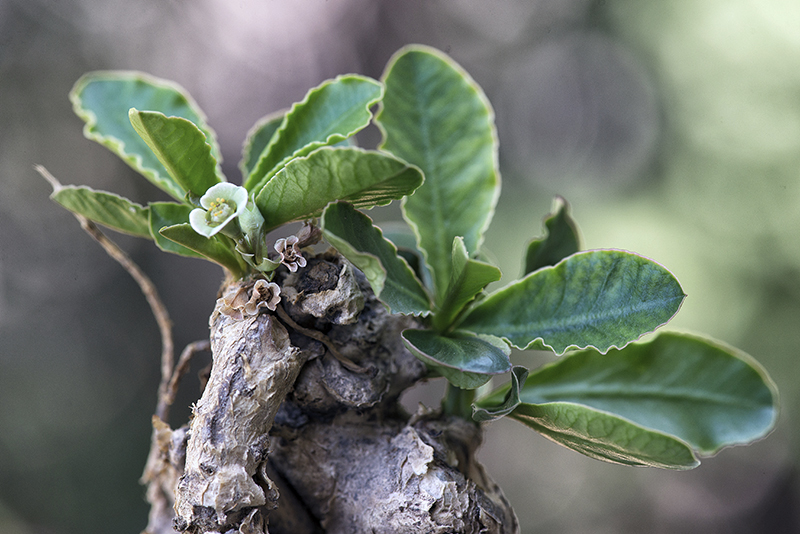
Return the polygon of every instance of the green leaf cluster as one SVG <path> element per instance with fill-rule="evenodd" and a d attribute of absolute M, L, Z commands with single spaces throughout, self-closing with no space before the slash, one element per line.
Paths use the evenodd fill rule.
<path fill-rule="evenodd" d="M 154 200 L 143 206 L 112 193 L 79 186 L 57 186 L 51 197 L 64 207 L 113 230 L 153 240 L 161 250 L 185 256 L 203 258 L 220 264 L 237 278 L 259 269 L 274 269 L 279 263 L 271 261 L 264 238 L 267 232 L 289 222 L 317 217 L 330 202 L 344 199 L 361 208 L 383 205 L 412 193 L 424 180 L 419 169 L 386 152 L 341 145 L 372 122 L 372 107 L 384 96 L 382 83 L 360 75 L 342 75 L 313 89 L 287 112 L 260 119 L 246 137 L 241 165 L 249 208 L 247 224 L 227 224 L 223 231 L 205 238 L 189 224 L 189 213 L 200 207 L 200 200 L 211 187 L 229 180 L 222 174 L 220 147 L 200 108 L 185 90 L 173 83 L 138 72 L 122 71 L 103 71 L 86 74 L 75 85 L 69 97 L 77 114 L 85 121 L 84 135 L 102 144 L 173 199 L 167 202 Z"/>
<path fill-rule="evenodd" d="M 482 244 L 499 196 L 498 141 L 491 105 L 477 83 L 445 54 L 427 47 L 410 45 L 393 56 L 380 80 L 349 74 L 322 83 L 288 110 L 259 120 L 246 137 L 241 163 L 242 187 L 225 184 L 218 142 L 196 103 L 177 85 L 136 72 L 94 72 L 79 79 L 70 96 L 77 114 L 86 121 L 84 135 L 104 145 L 173 199 L 140 205 L 112 193 L 75 186 L 58 186 L 51 197 L 63 207 L 119 232 L 150 239 L 167 252 L 214 261 L 239 278 L 257 271 L 267 274 L 281 264 L 268 256 L 265 233 L 289 222 L 319 217 L 325 238 L 364 273 L 375 293 L 391 312 L 415 316 L 418 326 L 401 333 L 406 347 L 427 365 L 431 376 L 444 376 L 450 384 L 443 409 L 481 422 L 509 416 L 558 443 L 591 457 L 622 464 L 684 469 L 698 465 L 697 455 L 712 455 L 726 446 L 751 442 L 769 433 L 777 417 L 777 391 L 764 370 L 749 356 L 706 337 L 665 332 L 645 342 L 633 343 L 665 324 L 678 312 L 685 295 L 676 278 L 660 264 L 631 252 L 619 250 L 584 250 L 567 202 L 558 197 L 544 223 L 545 235 L 528 243 L 521 277 L 490 293 L 486 287 L 502 279 L 500 270 L 486 260 Z M 379 228 L 360 210 L 400 199 L 405 226 Z M 512 349 L 547 349 L 562 357 L 555 363 L 533 371 L 511 364 Z M 383 135 L 377 150 L 354 147 L 353 136 L 373 122 Z M 472 403 L 473 391 L 506 372 L 511 381 Z"/>
<path fill-rule="evenodd" d="M 687 469 L 698 465 L 697 455 L 710 455 L 727 446 L 747 443 L 764 436 L 774 425 L 777 413 L 777 392 L 771 380 L 752 357 L 701 336 L 666 332 L 645 343 L 633 343 L 668 322 L 678 312 L 685 295 L 676 278 L 659 263 L 623 250 L 582 250 L 579 230 L 564 199 L 556 197 L 551 214 L 544 219 L 545 235 L 527 244 L 522 277 L 491 293 L 486 286 L 501 279 L 500 270 L 486 261 L 481 247 L 499 195 L 498 144 L 491 106 L 477 84 L 447 56 L 426 46 L 405 47 L 391 59 L 381 80 L 386 88 L 375 120 L 382 133 L 381 150 L 415 166 L 424 173 L 425 183 L 402 201 L 402 213 L 409 231 L 382 231 L 349 202 L 330 203 L 321 216 L 325 236 L 341 253 L 364 272 L 376 294 L 392 312 L 417 316 L 420 327 L 401 333 L 407 348 L 427 365 L 432 376 L 444 376 L 451 384 L 442 408 L 482 423 L 509 415 L 552 440 L 590 457 L 621 464 Z M 554 364 L 532 372 L 510 363 L 511 349 L 545 349 L 563 357 Z M 472 390 L 509 371 L 512 380 L 471 405 L 463 403 L 464 390 Z"/>

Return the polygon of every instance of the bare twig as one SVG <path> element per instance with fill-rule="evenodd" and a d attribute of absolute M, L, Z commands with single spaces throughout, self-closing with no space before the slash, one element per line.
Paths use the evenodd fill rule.
<path fill-rule="evenodd" d="M 162 342 L 161 363 L 161 382 L 159 388 L 158 402 L 155 414 L 163 421 L 167 419 L 169 408 L 169 385 L 173 374 L 174 358 L 174 345 L 172 335 L 172 322 L 155 286 L 150 279 L 119 246 L 104 234 L 100 230 L 93 222 L 82 215 L 72 212 L 83 229 L 87 233 L 101 245 L 107 254 L 120 264 L 139 286 L 147 301 L 158 326 Z M 63 188 L 62 184 L 41 165 L 35 165 L 35 170 L 51 184 L 55 193 Z"/>
<path fill-rule="evenodd" d="M 170 378 L 164 400 L 168 407 L 172 405 L 175 399 L 180 381 L 184 374 L 188 371 L 190 363 L 194 355 L 201 352 L 210 350 L 210 344 L 209 340 L 201 340 L 188 344 L 182 352 Z"/>

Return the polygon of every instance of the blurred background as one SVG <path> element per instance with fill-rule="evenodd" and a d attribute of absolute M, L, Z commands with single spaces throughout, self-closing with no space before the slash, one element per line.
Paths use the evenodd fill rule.
<path fill-rule="evenodd" d="M 480 456 L 514 505 L 525 533 L 787 533 L 800 531 L 797 467 L 800 460 L 799 394 L 800 287 L 800 4 L 795 0 L 676 0 L 668 2 L 625 0 L 473 0 L 378 2 L 367 0 L 193 0 L 0 0 L 0 459 L 0 530 L 3 534 L 138 532 L 147 524 L 144 490 L 138 483 L 150 440 L 150 416 L 155 406 L 160 346 L 156 325 L 136 285 L 80 228 L 71 215 L 47 199 L 51 187 L 32 170 L 41 163 L 65 184 L 85 184 L 143 202 L 161 195 L 104 148 L 85 139 L 66 95 L 83 72 L 100 69 L 138 69 L 181 83 L 203 107 L 222 144 L 226 176 L 240 184 L 237 166 L 245 133 L 259 117 L 302 99 L 307 89 L 339 74 L 353 72 L 379 77 L 392 52 L 407 43 L 424 43 L 442 49 L 463 65 L 486 91 L 497 113 L 504 189 L 486 244 L 510 279 L 519 275 L 524 245 L 542 232 L 541 223 L 556 193 L 569 199 L 587 248 L 624 248 L 657 260 L 675 273 L 689 296 L 671 327 L 703 332 L 748 351 L 764 365 L 780 387 L 782 410 L 778 427 L 769 438 L 750 446 L 726 450 L 689 473 L 620 467 L 591 460 L 549 442 L 516 422 L 505 420 L 490 424 Z M 113 236 L 156 282 L 172 314 L 177 348 L 204 337 L 222 271 L 210 264 L 159 253 L 150 242 Z M 198 391 L 193 369 L 172 416 L 174 427 L 185 420 Z M 516 362 L 534 367 L 547 359 L 535 354 L 516 354 Z M 378 217 L 396 216 L 390 207 Z"/>

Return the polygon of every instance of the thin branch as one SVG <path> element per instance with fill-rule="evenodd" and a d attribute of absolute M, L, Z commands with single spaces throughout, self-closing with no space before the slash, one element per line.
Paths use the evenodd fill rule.
<path fill-rule="evenodd" d="M 167 391 L 164 400 L 168 407 L 173 404 L 176 396 L 179 384 L 181 379 L 189 369 L 189 365 L 194 355 L 201 352 L 210 350 L 210 341 L 206 339 L 191 343 L 184 348 L 174 369 L 171 377 L 169 381 Z"/>
<path fill-rule="evenodd" d="M 173 372 L 174 360 L 174 345 L 172 335 L 172 322 L 155 286 L 150 279 L 119 246 L 104 234 L 100 230 L 92 221 L 82 215 L 72 212 L 81 225 L 82 229 L 100 244 L 107 254 L 120 264 L 139 286 L 147 301 L 158 326 L 162 342 L 161 365 L 161 382 L 159 388 L 158 402 L 155 414 L 166 423 L 169 409 L 168 396 L 168 389 Z M 51 184 L 55 193 L 63 188 L 62 184 L 41 165 L 34 165 L 35 170 Z"/>
<path fill-rule="evenodd" d="M 301 334 L 321 342 L 328 348 L 333 355 L 343 366 L 352 371 L 358 373 L 364 373 L 369 370 L 360 366 L 339 352 L 337 348 L 329 338 L 322 333 L 318 331 L 305 328 L 297 324 L 279 304 L 275 310 L 281 321 L 297 332 Z"/>

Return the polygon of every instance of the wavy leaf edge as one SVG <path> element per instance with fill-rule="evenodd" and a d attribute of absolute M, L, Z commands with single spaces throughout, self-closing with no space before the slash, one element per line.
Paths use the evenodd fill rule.
<path fill-rule="evenodd" d="M 482 88 L 466 69 L 444 52 L 428 45 L 418 44 L 410 44 L 402 47 L 393 54 L 387 62 L 379 80 L 384 86 L 384 93 L 387 78 L 395 65 L 400 58 L 410 52 L 420 52 L 433 56 L 442 61 L 459 74 L 478 97 L 487 112 L 487 119 L 491 127 L 493 173 L 495 181 L 489 210 L 483 223 L 477 231 L 477 238 L 474 252 L 480 250 L 484 241 L 486 233 L 491 223 L 499 200 L 502 184 L 499 161 L 499 138 L 496 122 L 496 114 L 490 101 Z M 401 200 L 401 210 L 405 221 L 411 229 L 416 239 L 419 250 L 428 270 L 432 273 L 431 253 L 422 246 L 423 238 L 419 226 L 407 215 L 406 206 L 409 196 Z M 378 150 L 383 150 L 389 134 L 380 119 L 384 109 L 384 104 L 382 99 L 372 121 L 377 127 L 381 135 L 381 141 L 378 146 Z M 434 294 L 438 291 L 444 291 L 440 288 L 432 287 Z M 436 275 L 432 275 L 433 281 L 437 279 Z"/>
<path fill-rule="evenodd" d="M 291 161 L 299 157 L 307 156 L 318 149 L 331 146 L 335 143 L 334 138 L 343 137 L 340 141 L 351 137 L 371 124 L 375 115 L 369 108 L 382 101 L 385 91 L 385 87 L 382 81 L 360 74 L 340 74 L 334 78 L 326 80 L 307 91 L 303 99 L 292 104 L 290 108 L 283 113 L 283 118 L 260 155 L 256 157 L 251 171 L 244 179 L 243 185 L 256 197 L 266 185 L 270 181 Z M 293 113 L 300 107 L 309 103 L 310 99 L 314 96 L 316 91 L 346 78 L 356 78 L 363 81 L 371 82 L 379 86 L 379 96 L 365 105 L 365 109 L 370 118 L 363 126 L 345 134 L 333 133 L 327 136 L 324 141 L 313 141 L 296 150 L 290 155 L 277 162 L 272 168 L 267 170 L 264 175 L 254 181 L 254 174 L 262 160 L 280 137 L 282 132 L 286 130 Z M 304 153 L 302 152 L 310 145 L 317 145 L 309 151 Z M 278 113 L 276 112 L 261 119 L 263 120 Z"/>
<path fill-rule="evenodd" d="M 647 345 L 662 335 L 671 335 L 678 336 L 707 344 L 725 353 L 749 366 L 758 376 L 772 395 L 773 402 L 772 406 L 773 412 L 771 420 L 762 433 L 747 441 L 735 442 L 723 445 L 712 451 L 704 451 L 698 446 L 692 445 L 689 441 L 669 432 L 651 427 L 635 421 L 616 412 L 605 410 L 575 401 L 551 401 L 539 403 L 527 403 L 521 400 L 517 405 L 542 406 L 556 404 L 566 404 L 578 406 L 609 416 L 617 418 L 648 431 L 664 435 L 686 444 L 697 458 L 712 458 L 725 449 L 740 446 L 746 446 L 764 440 L 775 430 L 780 414 L 780 396 L 777 386 L 763 365 L 750 354 L 727 343 L 707 335 L 686 329 L 671 329 L 657 334 L 647 341 L 637 341 L 629 344 Z M 476 405 L 480 408 L 491 409 L 491 405 L 501 402 L 510 393 L 511 385 L 507 383 L 492 391 L 485 397 L 477 401 Z M 559 359 L 545 364 L 529 373 L 528 378 L 532 378 L 540 371 L 560 364 L 563 360 Z M 524 387 L 524 380 L 520 386 L 520 398 Z M 515 419 L 512 412 L 507 415 Z"/>
<path fill-rule="evenodd" d="M 82 75 L 74 84 L 69 93 L 69 100 L 72 104 L 74 113 L 84 121 L 83 132 L 84 137 L 105 146 L 133 168 L 137 172 L 179 201 L 183 200 L 181 192 L 171 186 L 172 176 L 160 177 L 157 169 L 145 168 L 141 155 L 125 151 L 126 142 L 112 135 L 105 135 L 95 131 L 98 121 L 97 115 L 91 110 L 83 106 L 83 101 L 80 95 L 82 89 L 94 81 L 122 81 L 141 80 L 151 85 L 172 90 L 178 93 L 201 120 L 201 124 L 195 124 L 204 134 L 218 165 L 222 164 L 221 150 L 215 132 L 208 123 L 208 119 L 202 109 L 187 90 L 176 82 L 158 77 L 142 71 L 134 70 L 95 70 Z"/>
<path fill-rule="evenodd" d="M 635 464 L 629 464 L 598 455 L 592 455 L 567 445 L 533 428 L 538 433 L 547 439 L 567 448 L 591 458 L 613 464 L 655 467 L 678 470 L 687 470 L 697 468 L 700 464 L 700 456 L 695 449 L 687 442 L 679 437 L 660 430 L 653 429 L 632 421 L 627 418 L 614 413 L 598 409 L 579 403 L 568 401 L 554 401 L 545 403 L 527 403 L 521 402 L 519 406 L 545 407 L 550 406 L 573 406 L 585 410 L 597 413 L 609 418 L 618 420 L 633 427 L 640 429 L 644 432 L 651 433 L 680 444 L 690 453 L 694 460 L 693 464 L 668 466 L 643 463 Z M 525 421 L 525 417 L 521 415 L 515 415 L 516 408 L 508 416 L 531 428 Z M 584 440 L 574 433 L 572 437 L 577 437 L 588 443 L 593 443 L 589 440 Z"/>
<path fill-rule="evenodd" d="M 632 343 L 639 341 L 644 337 L 652 334 L 672 320 L 680 310 L 687 295 L 683 293 L 683 298 L 675 311 L 669 318 L 652 329 L 625 343 L 620 346 L 613 344 L 606 349 L 602 350 L 590 344 L 584 346 L 576 344 L 569 345 L 561 352 L 543 341 L 545 340 L 540 336 L 532 340 L 524 347 L 515 346 L 507 337 L 498 336 L 511 346 L 520 350 L 547 350 L 561 356 L 572 350 L 579 350 L 592 349 L 602 354 L 606 354 L 613 349 L 621 350 Z M 677 279 L 674 274 L 661 263 L 641 254 L 624 249 L 614 248 L 599 248 L 578 251 L 564 258 L 555 265 L 542 267 L 525 275 L 521 278 L 512 281 L 506 285 L 486 295 L 484 299 L 476 303 L 463 315 L 462 319 L 467 317 L 474 307 L 494 296 L 507 290 L 511 287 L 522 282 L 529 277 L 548 269 L 554 269 L 574 256 L 595 252 L 620 252 L 640 257 L 653 263 L 660 267 Z M 461 330 L 460 322 L 455 326 Z M 470 328 L 462 328 L 468 330 Z"/>
<path fill-rule="evenodd" d="M 296 162 L 312 160 L 325 152 L 348 151 L 361 153 L 365 155 L 376 154 L 396 161 L 403 166 L 395 174 L 388 176 L 382 181 L 377 183 L 382 183 L 397 177 L 410 170 L 416 171 L 422 178 L 420 185 L 424 182 L 424 175 L 418 167 L 388 152 L 358 147 L 342 147 L 325 145 L 317 148 L 306 154 L 293 158 L 284 166 L 264 183 L 259 192 L 255 197 L 255 203 L 263 212 L 267 211 L 263 205 L 265 201 L 261 199 L 262 195 L 266 196 L 266 187 L 275 180 L 280 181 L 283 177 L 283 173 L 288 173 L 287 169 Z M 361 190 L 344 198 L 335 198 L 319 208 L 288 220 L 283 220 L 279 222 L 270 221 L 264 226 L 270 231 L 284 224 L 320 216 L 328 204 L 343 201 L 351 204 L 358 210 L 369 210 L 377 206 L 385 206 L 396 200 L 404 200 L 410 194 L 384 199 L 374 203 L 364 204 L 359 203 L 358 195 L 365 190 Z"/>

